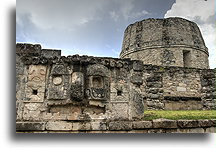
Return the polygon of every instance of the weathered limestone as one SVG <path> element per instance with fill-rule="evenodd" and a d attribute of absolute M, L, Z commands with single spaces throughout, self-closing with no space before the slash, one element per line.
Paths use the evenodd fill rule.
<path fill-rule="evenodd" d="M 215 82 L 216 73 L 215 69 L 208 69 L 208 52 L 205 46 L 198 28 L 194 23 L 178 18 L 161 20 L 146 20 L 131 25 L 126 29 L 125 38 L 121 55 L 124 59 L 114 58 L 85 56 L 74 55 L 65 57 L 61 55 L 61 50 L 42 49 L 40 45 L 22 44 L 17 44 L 16 55 L 16 111 L 17 131 L 24 131 L 69 132 L 130 132 L 152 133 L 163 132 L 212 132 L 215 125 L 215 120 L 198 120 L 176 121 L 163 119 L 152 121 L 142 121 L 144 114 L 144 110 L 211 110 L 216 108 L 215 103 L 216 99 Z M 182 29 L 177 24 L 189 25 L 190 30 L 184 26 L 181 34 L 175 29 Z M 151 33 L 154 27 L 160 32 Z"/>
<path fill-rule="evenodd" d="M 45 126 L 46 126 L 45 122 L 16 122 L 16 130 L 19 131 L 44 131 L 45 130 Z"/>
<path fill-rule="evenodd" d="M 148 64 L 168 66 L 192 67 L 197 68 L 209 68 L 208 57 L 208 50 L 205 44 L 199 29 L 197 25 L 190 21 L 180 18 L 169 18 L 165 19 L 148 19 L 137 22 L 128 26 L 125 31 L 123 43 L 122 48 L 120 55 L 121 58 L 130 58 L 134 60 L 140 60 L 144 62 L 144 64 Z"/>
<path fill-rule="evenodd" d="M 64 130 L 63 131 L 67 130 L 65 131 L 72 130 L 72 123 L 67 122 L 63 121 L 50 121 L 48 122 L 47 122 L 46 126 L 46 130 L 50 130 L 55 131 L 55 130 L 60 131 Z"/>
<path fill-rule="evenodd" d="M 177 128 L 177 125 L 176 121 L 172 120 L 162 119 L 155 119 L 157 120 L 153 120 L 153 127 L 156 128 L 167 128 L 172 129 L 173 128 Z"/>
<path fill-rule="evenodd" d="M 135 121 L 137 122 L 133 122 L 133 129 L 149 129 L 153 127 L 152 124 L 152 122 L 150 121 Z"/>
<path fill-rule="evenodd" d="M 192 120 L 194 121 L 188 120 L 175 120 L 157 119 L 159 120 L 147 121 L 116 121 L 106 122 L 102 121 L 82 122 L 76 122 L 58 121 L 36 122 L 18 122 L 16 123 L 16 127 L 17 131 L 22 132 L 37 132 L 35 131 L 44 132 L 49 132 L 54 133 L 61 132 L 76 133 L 80 132 L 87 133 L 215 133 L 216 127 L 213 120 Z M 187 124 L 178 124 L 183 122 Z M 207 123 L 208 121 L 208 124 L 203 124 L 203 122 Z"/>
<path fill-rule="evenodd" d="M 44 98 L 45 88 L 46 70 L 46 66 L 38 65 L 31 65 L 29 66 L 28 75 L 28 80 L 26 88 L 26 98 L 26 102 L 43 102 Z"/>

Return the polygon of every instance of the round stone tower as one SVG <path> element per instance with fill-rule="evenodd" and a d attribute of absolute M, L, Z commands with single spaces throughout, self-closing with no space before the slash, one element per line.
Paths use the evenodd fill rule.
<path fill-rule="evenodd" d="M 142 60 L 146 64 L 168 66 L 191 67 L 196 68 L 207 69 L 209 68 L 208 55 L 209 55 L 207 47 L 206 47 L 200 31 L 197 25 L 193 22 L 189 21 L 185 19 L 174 17 L 176 18 L 156 19 L 146 19 L 135 23 L 128 26 L 125 31 L 123 41 L 122 50 L 120 54 L 120 58 L 130 58 L 133 60 Z"/>

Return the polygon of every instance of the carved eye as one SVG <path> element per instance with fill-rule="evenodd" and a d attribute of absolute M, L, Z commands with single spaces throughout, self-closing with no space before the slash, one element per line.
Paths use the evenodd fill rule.
<path fill-rule="evenodd" d="M 53 84 L 56 85 L 60 85 L 62 82 L 62 77 L 56 77 L 54 78 L 53 79 Z"/>
<path fill-rule="evenodd" d="M 35 70 L 30 69 L 29 72 L 29 74 L 31 74 L 35 73 Z"/>
<path fill-rule="evenodd" d="M 44 69 L 40 69 L 40 73 L 41 75 L 45 75 L 45 70 Z"/>

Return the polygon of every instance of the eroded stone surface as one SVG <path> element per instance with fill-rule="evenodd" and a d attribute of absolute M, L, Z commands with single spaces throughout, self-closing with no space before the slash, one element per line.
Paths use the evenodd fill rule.
<path fill-rule="evenodd" d="M 132 130 L 133 126 L 137 130 L 146 128 L 145 132 L 177 132 L 177 128 L 182 128 L 186 133 L 191 131 L 184 128 L 196 129 L 201 132 L 205 132 L 212 129 L 204 130 L 215 125 L 215 120 L 191 121 L 180 121 L 176 122 L 168 120 L 162 121 L 148 122 L 143 122 L 144 110 L 211 110 L 216 108 L 215 103 L 215 75 L 216 71 L 213 69 L 208 69 L 208 51 L 204 44 L 198 28 L 195 24 L 186 20 L 177 18 L 159 20 L 157 19 L 150 19 L 139 22 L 129 26 L 126 30 L 121 56 L 125 59 L 102 57 L 97 57 L 73 55 L 65 57 L 61 55 L 60 50 L 41 49 L 41 45 L 21 44 L 17 44 L 16 55 L 16 98 L 17 122 L 47 122 L 47 130 L 58 131 L 58 125 L 60 131 L 66 131 L 73 130 L 85 132 L 104 130 Z M 146 31 L 150 31 L 154 28 L 160 32 L 154 31 L 155 34 L 148 35 Z M 181 33 L 170 28 L 184 29 Z M 187 25 L 192 26 L 188 31 Z M 186 26 L 177 26 L 182 23 Z M 183 34 L 186 30 L 187 34 Z"/>
<path fill-rule="evenodd" d="M 124 38 L 122 48 L 120 55 L 121 58 L 130 58 L 134 60 L 140 60 L 144 62 L 144 64 L 148 64 L 168 66 L 192 67 L 197 68 L 209 68 L 208 57 L 208 51 L 198 27 L 195 23 L 189 21 L 181 18 L 168 18 L 166 19 L 146 19 L 132 24 L 127 27 L 124 34 Z M 190 56 L 194 54 L 196 56 Z"/>
<path fill-rule="evenodd" d="M 57 131 L 61 130 L 60 131 L 64 130 L 62 131 L 68 130 L 72 130 L 72 123 L 64 121 L 49 121 L 51 122 L 47 122 L 46 126 L 46 130 L 59 130 Z"/>
<path fill-rule="evenodd" d="M 118 121 L 114 122 L 110 122 L 109 125 L 109 130 L 121 130 L 125 131 L 133 129 L 132 128 L 132 123 L 127 121 Z"/>

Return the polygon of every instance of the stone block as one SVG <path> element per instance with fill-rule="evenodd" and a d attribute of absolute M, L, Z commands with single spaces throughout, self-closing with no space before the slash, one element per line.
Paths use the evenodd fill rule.
<path fill-rule="evenodd" d="M 165 133 L 178 133 L 177 130 L 179 129 L 176 128 L 172 128 L 174 129 L 167 129 L 166 128 Z"/>
<path fill-rule="evenodd" d="M 186 128 L 184 129 L 178 129 L 177 132 L 180 133 L 204 133 L 205 132 L 203 128 L 187 128 L 189 129 Z"/>
<path fill-rule="evenodd" d="M 158 88 L 150 88 L 149 91 L 149 93 L 156 94 L 160 91 L 159 90 Z"/>
<path fill-rule="evenodd" d="M 187 91 L 185 87 L 177 87 L 177 91 L 183 91 L 183 92 Z"/>
<path fill-rule="evenodd" d="M 127 131 L 127 133 L 135 133 L 133 134 L 142 133 L 148 133 L 148 130 L 134 130 L 130 131 Z"/>
<path fill-rule="evenodd" d="M 119 95 L 118 96 L 117 92 L 111 92 L 110 94 L 110 98 L 111 102 L 128 102 L 129 100 L 129 93 L 127 92 L 123 92 Z"/>
<path fill-rule="evenodd" d="M 79 122 L 78 126 L 78 130 L 83 131 L 87 131 L 92 130 L 91 125 L 91 123 L 89 122 Z M 75 126 L 75 125 L 74 124 L 74 126 Z M 77 128 L 77 127 L 76 126 L 76 128 Z"/>
<path fill-rule="evenodd" d="M 180 128 L 188 128 L 195 127 L 199 127 L 198 121 L 196 120 L 179 120 L 178 119 L 177 124 Z"/>
<path fill-rule="evenodd" d="M 41 54 L 41 45 L 39 44 L 34 44 L 36 45 L 31 44 L 27 44 L 20 43 L 16 44 L 16 53 L 20 55 L 26 55 L 30 56 L 29 55 L 33 56 L 37 56 Z"/>
<path fill-rule="evenodd" d="M 24 105 L 23 114 L 23 119 L 26 120 L 33 121 L 37 121 L 41 119 L 42 117 L 41 111 L 43 111 L 43 108 L 41 103 L 27 103 Z"/>
<path fill-rule="evenodd" d="M 18 102 L 16 102 L 16 121 L 18 121 L 22 120 L 23 116 L 23 114 L 22 103 Z"/>
<path fill-rule="evenodd" d="M 107 129 L 106 122 L 91 122 L 91 124 L 92 130 L 96 130 L 101 131 L 102 130 L 103 131 Z"/>
<path fill-rule="evenodd" d="M 153 120 L 153 127 L 156 128 L 170 129 L 171 128 L 177 128 L 177 122 L 175 120 L 161 119 L 155 119 L 157 120 Z"/>
<path fill-rule="evenodd" d="M 131 76 L 131 82 L 137 85 L 139 85 L 143 84 L 143 82 L 142 75 L 138 73 L 139 74 L 135 74 Z"/>
<path fill-rule="evenodd" d="M 55 132 L 55 130 L 59 131 L 72 130 L 72 123 L 64 121 L 50 121 L 48 122 L 47 122 L 46 126 L 46 130 L 54 130 Z"/>
<path fill-rule="evenodd" d="M 131 111 L 132 119 L 138 120 L 136 119 L 142 119 L 142 118 L 144 114 L 144 109 L 143 98 L 141 94 L 134 90 L 132 90 L 133 94 L 132 92 L 132 100 Z"/>
<path fill-rule="evenodd" d="M 53 117 L 52 113 L 43 113 L 42 116 L 43 120 L 49 120 L 53 119 Z"/>
<path fill-rule="evenodd" d="M 35 111 L 31 111 L 24 109 L 23 114 L 23 120 L 28 121 L 38 121 L 42 118 L 41 113 L 39 110 Z"/>
<path fill-rule="evenodd" d="M 109 125 L 109 130 L 112 130 L 110 131 L 114 130 L 121 131 L 119 130 L 125 131 L 132 130 L 132 122 L 128 121 L 113 121 L 115 122 L 110 122 Z"/>
<path fill-rule="evenodd" d="M 210 120 L 198 120 L 198 123 L 199 127 L 207 127 L 216 126 L 212 124 L 214 123 Z"/>
<path fill-rule="evenodd" d="M 165 130 L 161 129 L 150 129 L 149 128 L 148 133 L 165 133 Z"/>
<path fill-rule="evenodd" d="M 141 61 L 134 61 L 133 64 L 133 70 L 136 71 L 142 71 L 144 68 L 143 62 Z"/>
<path fill-rule="evenodd" d="M 55 120 L 68 120 L 67 115 L 63 114 L 55 113 L 53 113 L 52 119 Z"/>
<path fill-rule="evenodd" d="M 161 76 L 151 76 L 147 78 L 146 81 L 147 82 L 160 82 L 162 78 Z"/>
<path fill-rule="evenodd" d="M 59 112 L 61 114 L 65 114 L 69 115 L 75 113 L 79 113 L 80 115 L 81 111 L 81 107 L 77 106 L 73 105 L 75 106 L 71 105 L 65 105 L 67 106 L 59 105 L 60 106 L 57 105 L 55 106 L 51 106 L 50 108 L 50 112 L 53 113 L 58 113 Z"/>
<path fill-rule="evenodd" d="M 41 109 L 42 104 L 40 103 L 26 103 L 25 106 L 26 109 L 30 111 L 34 111 L 39 110 L 40 107 Z"/>
<path fill-rule="evenodd" d="M 205 133 L 216 133 L 216 127 L 208 127 L 210 128 L 206 128 Z"/>
<path fill-rule="evenodd" d="M 89 105 L 95 106 L 104 107 L 105 105 L 105 103 L 98 100 L 89 100 Z"/>
<path fill-rule="evenodd" d="M 79 129 L 79 122 L 75 122 L 73 123 L 72 124 L 72 130 L 74 131 L 78 131 Z"/>
<path fill-rule="evenodd" d="M 129 112 L 128 114 L 129 107 L 128 103 L 112 103 L 111 108 L 111 113 L 112 111 L 111 115 L 111 119 L 114 120 L 118 119 L 119 120 L 127 120 L 129 117 Z"/>
<path fill-rule="evenodd" d="M 52 50 L 48 49 L 44 49 L 42 50 L 41 51 L 41 55 L 46 58 L 60 57 L 61 55 L 61 50 Z"/>
<path fill-rule="evenodd" d="M 216 126 L 216 119 L 212 119 L 211 121 L 213 126 Z"/>
<path fill-rule="evenodd" d="M 152 122 L 150 121 L 134 121 L 133 124 L 133 129 L 145 129 L 152 128 Z"/>
<path fill-rule="evenodd" d="M 16 131 L 41 131 L 45 130 L 45 122 L 16 122 Z"/>
<path fill-rule="evenodd" d="M 148 96 L 152 99 L 158 99 L 160 96 L 161 95 L 155 94 L 151 94 Z"/>
<path fill-rule="evenodd" d="M 162 88 L 163 86 L 161 82 L 147 82 L 146 85 L 147 87 L 158 88 Z"/>
<path fill-rule="evenodd" d="M 79 118 L 79 116 L 80 114 L 76 112 L 74 112 L 74 113 L 67 116 L 67 120 L 78 120 Z"/>
<path fill-rule="evenodd" d="M 89 114 L 83 113 L 84 114 L 80 114 L 78 117 L 78 120 L 83 121 L 90 121 L 91 120 L 91 116 L 90 118 Z"/>

